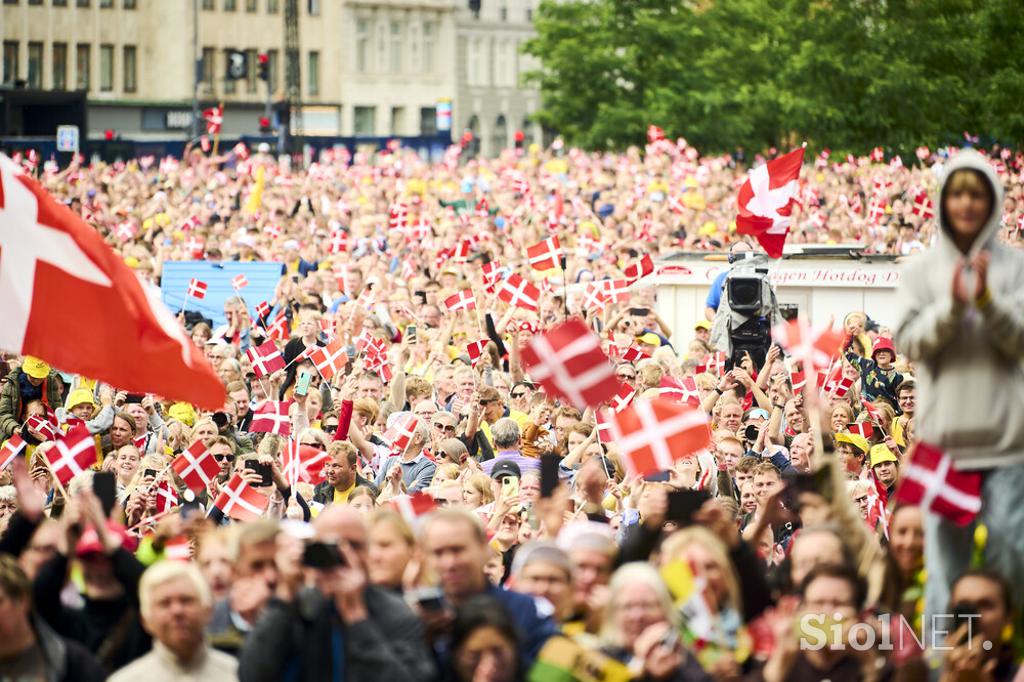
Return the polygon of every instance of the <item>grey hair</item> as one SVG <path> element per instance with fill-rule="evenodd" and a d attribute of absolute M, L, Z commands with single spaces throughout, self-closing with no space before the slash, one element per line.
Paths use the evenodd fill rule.
<path fill-rule="evenodd" d="M 154 589 L 172 580 L 184 577 L 191 582 L 203 607 L 208 608 L 212 606 L 212 593 L 206 581 L 197 566 L 192 563 L 170 560 L 163 560 L 149 567 L 143 574 L 139 584 L 140 611 L 144 619 L 150 617 L 152 605 L 152 593 Z"/>
<path fill-rule="evenodd" d="M 0 486 L 0 502 L 13 502 L 16 500 L 17 494 L 16 488 L 12 485 L 7 485 L 3 486 Z"/>
<path fill-rule="evenodd" d="M 623 565 L 614 573 L 609 584 L 609 590 L 612 596 L 605 610 L 602 628 L 599 635 L 601 643 L 616 646 L 625 646 L 624 636 L 617 624 L 618 601 L 626 585 L 645 584 L 653 591 L 667 621 L 676 628 L 679 624 L 679 611 L 673 607 L 672 597 L 657 570 L 647 562 L 632 562 Z"/>
<path fill-rule="evenodd" d="M 491 429 L 494 447 L 498 449 L 509 449 L 514 447 L 520 442 L 521 434 L 518 424 L 510 418 L 501 418 L 495 422 Z"/>

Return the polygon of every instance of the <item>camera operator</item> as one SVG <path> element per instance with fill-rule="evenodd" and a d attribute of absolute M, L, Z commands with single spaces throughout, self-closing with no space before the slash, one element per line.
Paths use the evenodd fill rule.
<path fill-rule="evenodd" d="M 729 254 L 730 268 L 724 276 L 712 328 L 711 343 L 715 350 L 726 353 L 726 368 L 730 369 L 739 365 L 746 355 L 750 356 L 755 367 L 763 366 L 771 343 L 771 330 L 781 319 L 776 294 L 768 278 L 768 264 L 763 254 L 753 254 L 747 249 L 735 250 Z"/>

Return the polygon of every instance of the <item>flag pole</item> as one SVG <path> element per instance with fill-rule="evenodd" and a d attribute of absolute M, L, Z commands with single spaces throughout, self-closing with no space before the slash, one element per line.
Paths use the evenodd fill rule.
<path fill-rule="evenodd" d="M 221 117 L 221 123 L 214 135 L 214 140 L 212 150 L 211 157 L 215 157 L 218 153 L 220 133 L 223 125 L 223 119 L 224 105 L 222 100 L 218 105 L 219 112 Z"/>
<path fill-rule="evenodd" d="M 65 501 L 70 501 L 70 498 L 64 485 L 59 478 L 54 472 L 48 458 L 44 456 L 41 458 L 44 462 Z"/>
<path fill-rule="evenodd" d="M 569 292 L 568 292 L 566 276 L 567 263 L 567 259 L 564 253 L 560 257 L 559 262 L 562 274 L 563 292 L 563 320 L 567 320 L 569 315 L 568 298 Z"/>

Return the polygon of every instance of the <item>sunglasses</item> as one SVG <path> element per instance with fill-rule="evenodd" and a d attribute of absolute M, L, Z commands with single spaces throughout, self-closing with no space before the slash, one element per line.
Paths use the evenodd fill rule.
<path fill-rule="evenodd" d="M 212 456 L 217 462 L 232 461 L 236 458 L 233 454 L 216 454 Z"/>
<path fill-rule="evenodd" d="M 318 442 L 315 441 L 311 442 L 300 442 L 301 446 L 311 447 L 321 451 L 325 448 Z"/>
<path fill-rule="evenodd" d="M 514 392 L 510 394 L 513 399 L 521 399 L 529 395 L 525 392 Z"/>
<path fill-rule="evenodd" d="M 481 400 L 480 399 L 479 404 L 482 408 L 496 401 L 493 399 L 488 399 L 486 400 Z"/>
<path fill-rule="evenodd" d="M 337 432 L 338 426 L 336 425 L 327 425 L 329 426 L 324 426 L 322 427 L 324 432 L 327 433 L 332 434 Z"/>
<path fill-rule="evenodd" d="M 452 425 L 447 425 L 440 423 L 434 423 L 433 425 L 435 429 L 443 433 L 450 434 L 454 434 L 456 430 L 456 427 Z"/>

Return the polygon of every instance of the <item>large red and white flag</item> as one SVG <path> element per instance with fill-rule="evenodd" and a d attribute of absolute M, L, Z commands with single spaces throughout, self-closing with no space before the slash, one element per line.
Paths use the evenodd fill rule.
<path fill-rule="evenodd" d="M 513 306 L 536 312 L 539 308 L 540 290 L 531 283 L 523 278 L 516 272 L 498 283 L 497 292 L 498 298 Z"/>
<path fill-rule="evenodd" d="M 225 516 L 241 521 L 251 521 L 260 518 L 269 505 L 269 498 L 256 490 L 247 483 L 240 473 L 236 473 L 223 488 L 214 505 L 222 511 Z"/>
<path fill-rule="evenodd" d="M 437 508 L 437 503 L 431 495 L 425 492 L 420 491 L 407 495 L 403 495 L 396 497 L 391 500 L 392 507 L 401 514 L 410 525 L 413 525 L 419 518 L 428 514 Z"/>
<path fill-rule="evenodd" d="M 625 277 L 628 283 L 631 284 L 654 272 L 654 266 L 653 261 L 650 255 L 645 253 L 639 260 L 628 264 L 623 269 Z"/>
<path fill-rule="evenodd" d="M 179 454 L 172 462 L 171 467 L 182 480 L 188 488 L 197 493 L 207 488 L 208 484 L 216 478 L 220 471 L 220 465 L 201 440 L 197 440 Z"/>
<path fill-rule="evenodd" d="M 613 398 L 619 390 L 620 383 L 615 377 L 614 368 L 601 348 L 600 338 L 590 330 L 582 320 L 573 318 L 551 329 L 543 334 L 534 336 L 521 351 L 522 362 L 533 380 L 539 382 L 548 394 L 563 398 L 578 409 L 583 410 L 588 406 L 596 407 Z"/>
<path fill-rule="evenodd" d="M 223 406 L 225 395 L 222 382 L 162 302 L 158 291 L 141 282 L 130 268 L 112 251 L 95 229 L 50 196 L 37 182 L 20 172 L 10 159 L 0 154 L 0 307 L 4 323 L 0 327 L 0 348 L 11 352 L 36 356 L 66 372 L 88 376 L 130 392 L 158 394 L 169 399 L 188 401 L 208 410 Z M 74 301 L 74 315 L 54 315 L 54 311 L 67 310 L 69 301 Z"/>
<path fill-rule="evenodd" d="M 290 328 L 286 313 L 282 310 L 266 328 L 268 337 L 273 340 L 286 341 L 290 335 Z"/>
<path fill-rule="evenodd" d="M 216 135 L 220 133 L 223 121 L 223 106 L 219 105 L 216 107 L 209 108 L 203 111 L 203 117 L 206 123 L 207 131 L 207 135 Z"/>
<path fill-rule="evenodd" d="M 4 470 L 20 455 L 24 452 L 27 444 L 19 434 L 14 434 L 6 441 L 0 451 L 0 471 Z"/>
<path fill-rule="evenodd" d="M 410 413 L 405 415 L 396 421 L 392 425 L 383 435 L 383 439 L 390 444 L 393 452 L 400 453 L 404 452 L 420 423 L 419 419 L 414 415 Z"/>
<path fill-rule="evenodd" d="M 805 372 L 810 368 L 818 369 L 830 366 L 834 354 L 841 344 L 842 339 L 841 335 L 833 331 L 829 327 L 811 328 L 802 317 L 783 324 L 776 325 L 771 332 L 776 342 L 785 349 L 794 360 L 801 362 Z"/>
<path fill-rule="evenodd" d="M 156 491 L 156 514 L 163 514 L 180 505 L 180 500 L 177 491 L 168 479 L 164 479 L 157 484 Z"/>
<path fill-rule="evenodd" d="M 476 304 L 474 294 L 470 288 L 456 293 L 446 298 L 443 302 L 444 306 L 448 311 L 467 310 L 476 309 Z"/>
<path fill-rule="evenodd" d="M 325 381 L 329 381 L 333 377 L 345 366 L 348 360 L 344 345 L 340 339 L 331 342 L 326 346 L 316 346 L 309 357 L 317 370 Z"/>
<path fill-rule="evenodd" d="M 530 246 L 526 248 L 529 264 L 533 269 L 543 271 L 553 269 L 559 267 L 563 252 L 557 236 L 552 236 L 539 243 Z"/>
<path fill-rule="evenodd" d="M 55 446 L 47 450 L 44 455 L 51 473 L 65 486 L 77 475 L 83 472 L 97 462 L 98 456 L 96 442 L 90 433 L 86 430 L 76 430 L 57 440 Z"/>
<path fill-rule="evenodd" d="M 317 484 L 325 480 L 322 469 L 330 458 L 325 450 L 310 446 L 300 444 L 294 439 L 290 439 L 281 455 L 282 473 L 293 489 L 299 480 Z"/>
<path fill-rule="evenodd" d="M 791 221 L 791 214 L 798 188 L 798 180 L 804 153 L 803 147 L 767 162 L 749 172 L 748 178 L 740 188 L 738 196 L 738 213 L 736 224 L 738 233 L 753 235 L 771 258 L 780 258 Z"/>
<path fill-rule="evenodd" d="M 711 433 L 707 415 L 704 411 L 662 399 L 638 399 L 622 412 L 605 416 L 608 423 L 609 442 L 613 443 L 624 453 L 623 462 L 630 476 L 641 476 L 673 468 L 674 461 L 688 457 L 708 448 L 711 442 Z"/>
<path fill-rule="evenodd" d="M 942 516 L 961 526 L 970 524 L 980 511 L 982 506 L 981 489 L 982 478 L 980 473 L 954 470 L 951 456 L 932 445 L 921 443 L 914 448 L 909 462 L 903 469 L 903 474 L 895 495 L 896 500 L 903 503 L 916 505 Z"/>
<path fill-rule="evenodd" d="M 247 356 L 256 377 L 261 378 L 268 376 L 274 372 L 285 368 L 285 363 L 282 355 L 273 341 L 267 341 L 259 346 L 250 346 L 247 352 Z"/>
<path fill-rule="evenodd" d="M 659 384 L 659 396 L 664 399 L 686 404 L 699 408 L 701 405 L 701 396 L 694 377 L 692 376 L 687 376 L 680 379 L 668 376 L 664 376 Z"/>
<path fill-rule="evenodd" d="M 249 431 L 271 433 L 288 436 L 291 431 L 291 423 L 288 413 L 290 401 L 277 401 L 265 400 L 254 412 Z"/>
<path fill-rule="evenodd" d="M 632 402 L 636 395 L 636 389 L 624 383 L 620 385 L 619 390 L 609 403 L 613 410 L 617 413 L 622 411 Z"/>
<path fill-rule="evenodd" d="M 869 441 L 874 436 L 874 430 L 872 424 L 869 422 L 856 422 L 854 423 L 848 424 L 848 430 L 851 434 L 860 436 Z"/>
<path fill-rule="evenodd" d="M 635 362 L 642 359 L 650 358 L 651 356 L 636 345 L 630 345 L 621 356 L 621 360 L 628 362 Z"/>

